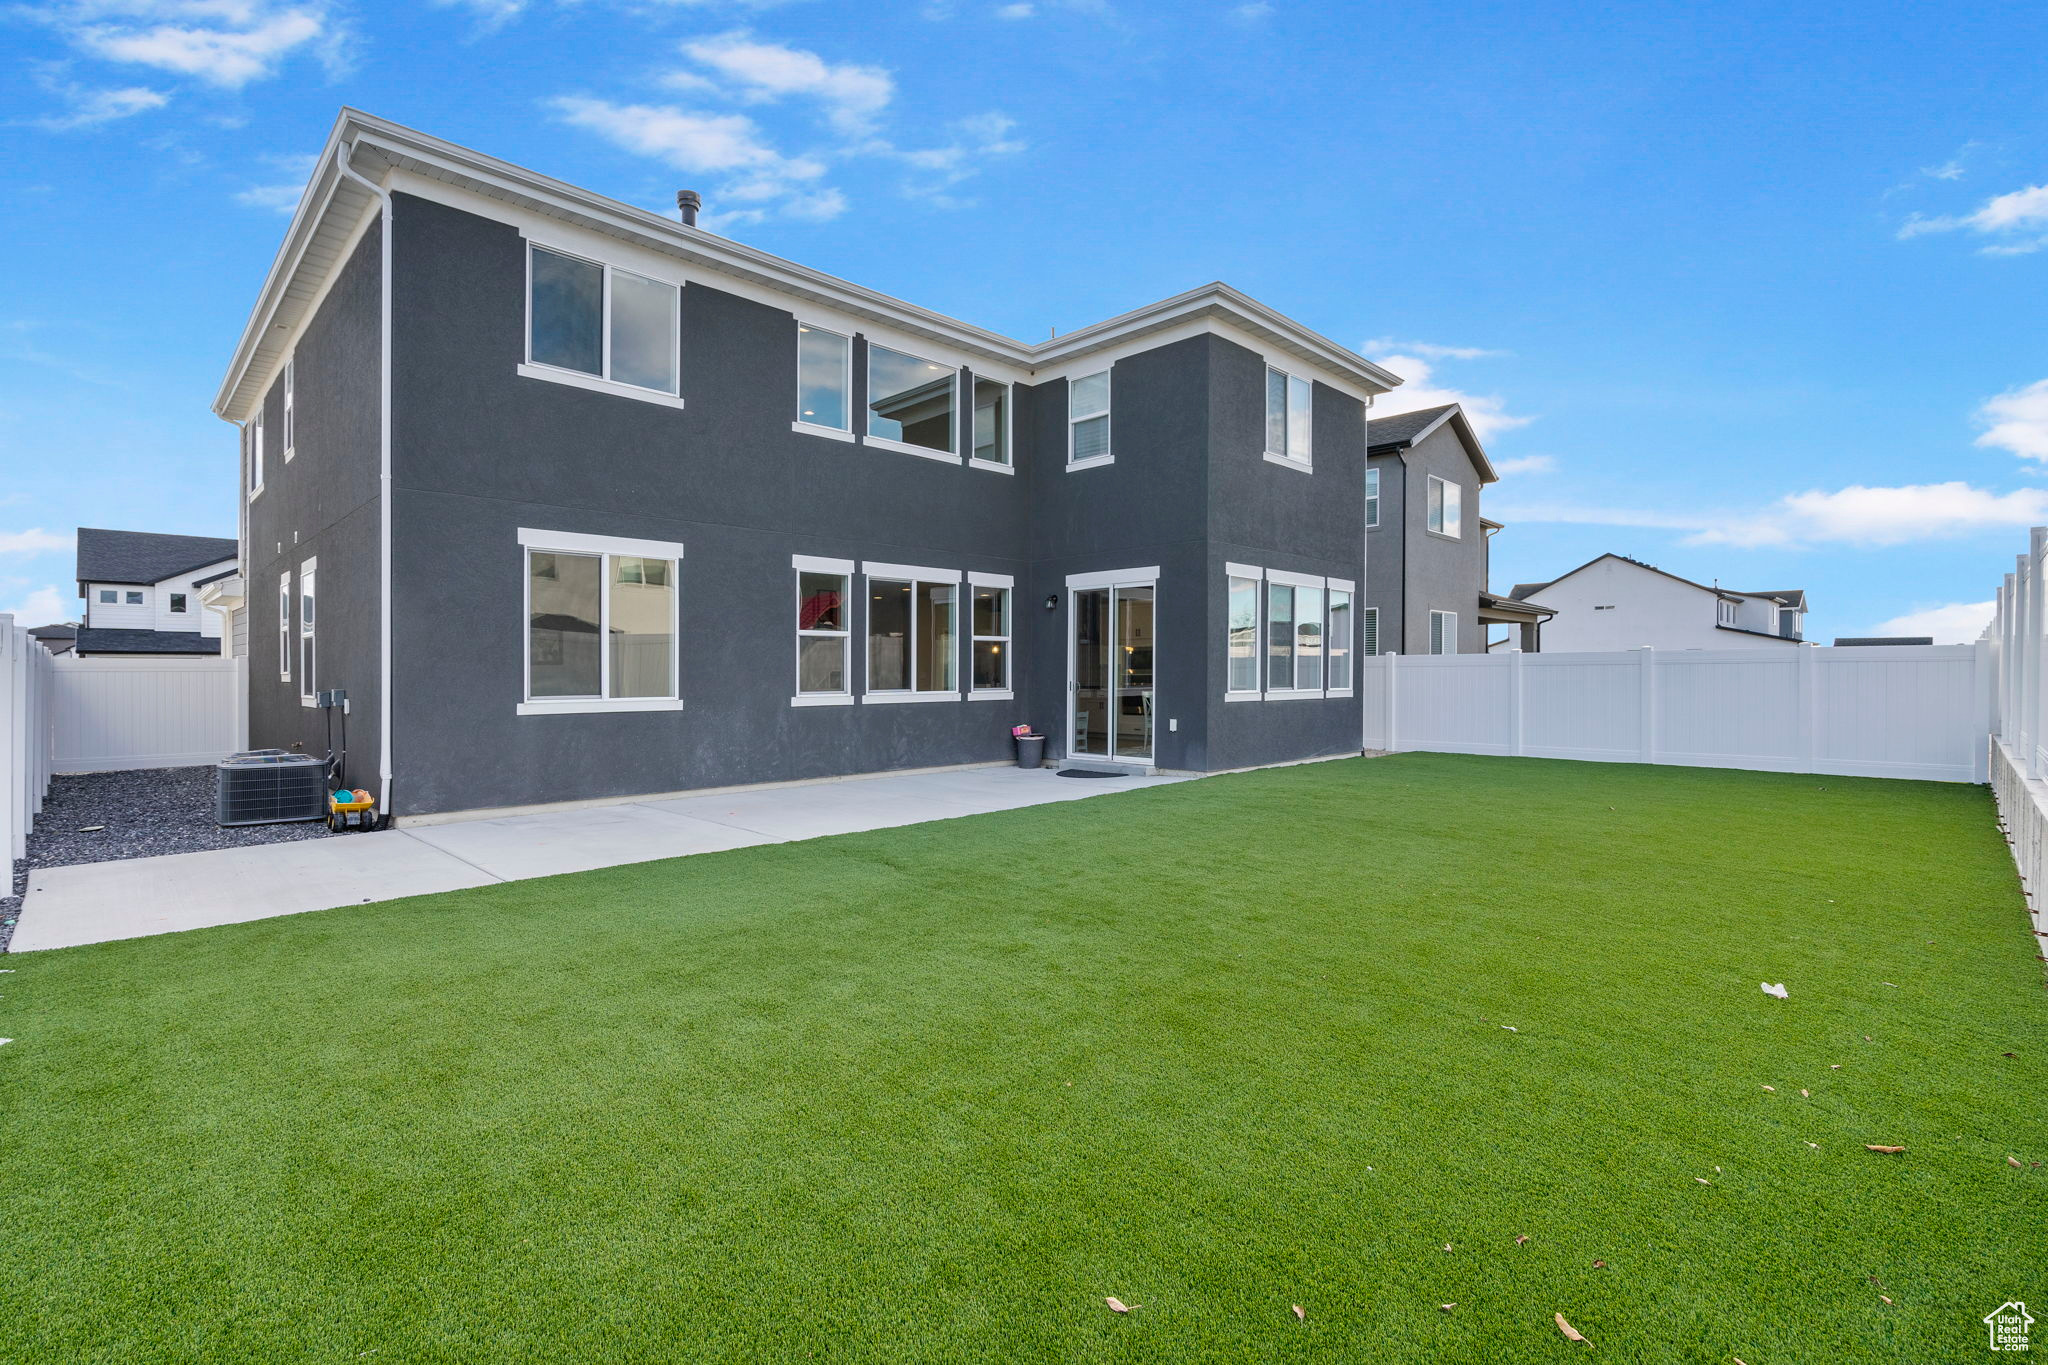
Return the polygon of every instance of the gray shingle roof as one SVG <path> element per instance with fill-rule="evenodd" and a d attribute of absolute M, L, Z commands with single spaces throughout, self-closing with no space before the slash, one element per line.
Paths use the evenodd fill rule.
<path fill-rule="evenodd" d="M 1555 580 L 1541 582 L 1527 583 L 1518 583 L 1512 586 L 1509 596 L 1514 599 L 1522 600 L 1550 586 Z"/>
<path fill-rule="evenodd" d="M 215 637 L 206 637 L 197 632 L 166 632 L 137 629 L 83 628 L 77 632 L 76 651 L 80 654 L 220 654 L 220 640 Z"/>
<path fill-rule="evenodd" d="M 1385 417 L 1368 417 L 1368 447 L 1378 447 L 1407 441 L 1439 419 L 1456 404 L 1448 404 L 1422 410 Z"/>
<path fill-rule="evenodd" d="M 1806 606 L 1804 590 L 1758 590 L 1744 591 L 1730 589 L 1742 596 L 1761 598 L 1772 598 L 1781 600 L 1785 605 L 1802 609 Z"/>
<path fill-rule="evenodd" d="M 153 584 L 186 572 L 237 557 L 238 549 L 235 539 L 82 528 L 77 533 L 76 581 L 145 584 Z"/>

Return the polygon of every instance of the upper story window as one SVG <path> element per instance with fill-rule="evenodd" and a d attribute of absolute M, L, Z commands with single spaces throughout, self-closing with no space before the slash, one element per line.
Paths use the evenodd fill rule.
<path fill-rule="evenodd" d="M 800 424 L 850 433 L 851 383 L 851 340 L 848 336 L 800 322 L 798 326 L 798 397 L 796 421 Z"/>
<path fill-rule="evenodd" d="M 529 246 L 528 360 L 534 364 L 673 396 L 677 391 L 679 332 L 679 287 L 535 244 Z"/>
<path fill-rule="evenodd" d="M 1073 466 L 1107 462 L 1112 458 L 1110 405 L 1111 395 L 1111 377 L 1108 369 L 1075 378 L 1069 382 L 1070 427 L 1069 464 Z"/>
<path fill-rule="evenodd" d="M 1461 505 L 1462 489 L 1460 485 L 1433 475 L 1428 477 L 1428 530 L 1453 538 L 1461 537 Z"/>
<path fill-rule="evenodd" d="M 168 611 L 173 614 L 185 614 L 188 609 L 188 594 L 180 592 L 168 593 Z"/>
<path fill-rule="evenodd" d="M 1266 454 L 1270 457 L 1304 466 L 1312 462 L 1312 408 L 1313 386 L 1308 380 L 1268 366 L 1266 373 Z"/>
<path fill-rule="evenodd" d="M 1369 467 L 1365 476 L 1366 498 L 1366 524 L 1369 529 L 1380 525 L 1380 469 Z"/>
<path fill-rule="evenodd" d="M 973 392 L 973 428 L 971 458 L 977 464 L 1011 467 L 1011 411 L 1010 386 L 1006 383 L 974 375 L 972 382 Z"/>
<path fill-rule="evenodd" d="M 264 417 L 259 404 L 259 409 L 247 430 L 247 439 L 249 450 L 249 491 L 251 498 L 262 491 L 264 482 L 264 460 L 265 430 Z"/>
<path fill-rule="evenodd" d="M 317 561 L 306 561 L 301 565 L 299 595 L 299 673 L 301 701 L 310 706 L 315 698 L 316 601 L 316 577 Z"/>
<path fill-rule="evenodd" d="M 125 593 L 125 599 L 126 605 L 143 605 L 145 600 L 144 592 L 140 590 L 130 590 Z"/>
<path fill-rule="evenodd" d="M 113 605 L 118 603 L 119 595 L 116 589 L 100 589 L 98 593 L 98 601 L 105 605 Z"/>
<path fill-rule="evenodd" d="M 1794 637 L 1798 634 L 1798 614 L 1795 608 L 1779 608 L 1778 617 L 1779 635 L 1789 638 Z"/>
<path fill-rule="evenodd" d="M 292 639 L 291 630 L 292 612 L 291 576 L 288 571 L 279 576 L 278 603 L 278 657 L 280 680 L 287 681 L 291 679 Z"/>
<path fill-rule="evenodd" d="M 868 349 L 868 435 L 871 442 L 882 441 L 917 454 L 932 453 L 957 460 L 955 429 L 957 371 L 950 367 L 869 342 Z"/>
<path fill-rule="evenodd" d="M 283 456 L 287 463 L 295 456 L 295 357 L 287 360 L 283 370 L 282 431 Z"/>
<path fill-rule="evenodd" d="M 1733 626 L 1736 621 L 1736 604 L 1728 599 L 1717 599 L 1717 623 L 1724 626 Z"/>
<path fill-rule="evenodd" d="M 680 705 L 678 686 L 678 578 L 682 548 L 679 544 L 522 529 L 528 623 L 525 700 L 519 713 L 677 709 Z"/>

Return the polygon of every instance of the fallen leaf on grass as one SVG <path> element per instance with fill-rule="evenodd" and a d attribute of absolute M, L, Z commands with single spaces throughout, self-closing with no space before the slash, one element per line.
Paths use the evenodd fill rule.
<path fill-rule="evenodd" d="M 1560 1312 L 1554 1314 L 1554 1322 L 1561 1333 L 1569 1340 L 1575 1342 L 1583 1342 L 1587 1339 L 1569 1323 Z"/>
<path fill-rule="evenodd" d="M 1894 1301 L 1889 1296 L 1881 1294 L 1880 1297 L 1883 1302 L 1888 1305 L 1894 1305 Z"/>
<path fill-rule="evenodd" d="M 1596 1259 L 1592 1264 L 1592 1268 L 1601 1269 L 1608 1268 L 1605 1261 Z"/>
<path fill-rule="evenodd" d="M 1515 1244 L 1519 1246 L 1526 1243 L 1529 1239 L 1528 1235 L 1524 1234 L 1516 1235 Z"/>
<path fill-rule="evenodd" d="M 1865 1144 L 1867 1150 L 1874 1152 L 1888 1154 L 1902 1153 L 1906 1148 L 1902 1145 L 1889 1145 Z"/>
<path fill-rule="evenodd" d="M 1439 1311 L 1448 1312 L 1456 1307 L 1456 1302 L 1439 1304 Z"/>
<path fill-rule="evenodd" d="M 1500 1026 L 1503 1030 L 1514 1032 L 1519 1032 L 1518 1028 L 1514 1026 L 1504 1024 Z"/>
<path fill-rule="evenodd" d="M 1127 1314 L 1135 1307 L 1141 1305 L 1126 1305 L 1114 1296 L 1105 1299 L 1107 1307 L 1112 1311 L 1121 1314 Z"/>
<path fill-rule="evenodd" d="M 1299 1305 L 1292 1305 L 1292 1311 L 1299 1321 L 1305 1321 L 1306 1314 L 1304 1308 Z"/>
<path fill-rule="evenodd" d="M 1442 1250 L 1447 1253 L 1451 1252 L 1453 1249 L 1452 1243 L 1444 1243 Z"/>
<path fill-rule="evenodd" d="M 2005 1052 L 2001 1056 L 2011 1059 L 2017 1059 L 2017 1054 L 2012 1052 Z"/>
<path fill-rule="evenodd" d="M 1819 1144 L 1808 1141 L 1806 1145 L 1813 1149 L 1819 1149 Z"/>
<path fill-rule="evenodd" d="M 1841 1069 L 1841 1064 L 1831 1064 L 1830 1069 L 1835 1070 Z"/>
<path fill-rule="evenodd" d="M 1775 1087 L 1767 1084 L 1760 1087 L 1767 1092 L 1775 1093 Z"/>
<path fill-rule="evenodd" d="M 1693 1177 L 1697 1182 L 1706 1185 L 1710 1185 L 1712 1182 L 1702 1177 Z"/>
<path fill-rule="evenodd" d="M 1800 1092 L 1802 1096 L 1810 1098 L 1810 1091 L 1804 1088 L 1802 1088 Z"/>
<path fill-rule="evenodd" d="M 2009 1156 L 2007 1161 L 2014 1169 L 2022 1169 L 2021 1163 L 2016 1158 Z"/>

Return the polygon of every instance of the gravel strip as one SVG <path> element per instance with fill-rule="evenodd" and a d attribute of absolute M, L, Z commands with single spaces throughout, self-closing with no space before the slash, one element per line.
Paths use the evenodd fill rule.
<path fill-rule="evenodd" d="M 215 770 L 211 765 L 56 776 L 27 842 L 26 857 L 12 864 L 11 895 L 0 897 L 0 952 L 7 950 L 31 869 L 330 837 L 323 821 L 222 828 L 214 822 Z"/>

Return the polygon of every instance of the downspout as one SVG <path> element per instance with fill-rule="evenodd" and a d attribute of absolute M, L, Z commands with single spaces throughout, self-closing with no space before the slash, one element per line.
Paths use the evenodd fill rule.
<path fill-rule="evenodd" d="M 392 702 L 392 439 L 392 323 L 393 201 L 388 191 L 354 170 L 350 164 L 354 146 L 353 142 L 337 148 L 336 167 L 339 174 L 365 187 L 380 204 L 380 339 L 379 528 L 380 582 L 379 805 L 388 824 L 392 814 L 391 793 L 393 771 Z"/>

